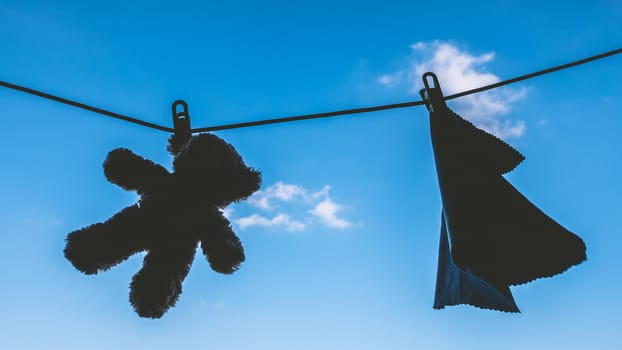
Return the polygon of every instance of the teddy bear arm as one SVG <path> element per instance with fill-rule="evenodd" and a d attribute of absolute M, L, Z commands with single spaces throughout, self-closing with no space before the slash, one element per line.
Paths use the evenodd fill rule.
<path fill-rule="evenodd" d="M 140 194 L 147 193 L 166 181 L 170 173 L 163 167 L 124 148 L 117 148 L 109 153 L 103 165 L 106 178 L 111 182 L 127 190 L 135 190 Z"/>
<path fill-rule="evenodd" d="M 65 256 L 77 269 L 86 274 L 95 274 L 99 271 L 105 271 L 127 259 L 132 255 L 148 248 L 148 237 L 143 223 L 145 219 L 141 209 L 136 205 L 132 205 L 119 212 L 103 223 L 98 223 L 73 232 L 68 235 L 64 252 Z"/>

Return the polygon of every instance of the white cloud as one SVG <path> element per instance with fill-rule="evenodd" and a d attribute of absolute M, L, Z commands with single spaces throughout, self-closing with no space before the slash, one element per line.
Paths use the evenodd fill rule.
<path fill-rule="evenodd" d="M 235 220 L 236 224 L 238 224 L 242 230 L 243 229 L 254 226 L 267 227 L 277 226 L 281 226 L 285 227 L 287 231 L 300 231 L 304 230 L 307 226 L 303 223 L 299 221 L 293 220 L 288 215 L 283 213 L 279 213 L 271 219 L 265 217 L 258 214 L 253 214 L 247 217 L 245 217 Z"/>
<path fill-rule="evenodd" d="M 320 219 L 326 226 L 336 228 L 343 229 L 351 226 L 353 224 L 346 220 L 337 217 L 337 213 L 342 210 L 342 206 L 335 203 L 329 198 L 327 198 L 316 205 L 310 212 L 312 214 Z"/>
<path fill-rule="evenodd" d="M 288 231 L 304 231 L 311 225 L 318 223 L 330 228 L 343 229 L 353 226 L 351 222 L 337 216 L 338 211 L 342 210 L 343 206 L 334 202 L 330 196 L 331 186 L 327 185 L 317 192 L 311 192 L 299 185 L 287 184 L 280 181 L 265 189 L 257 192 L 249 198 L 247 203 L 254 208 L 265 211 L 279 211 L 276 215 L 270 217 L 256 213 L 233 220 L 242 230 L 251 227 L 283 227 Z"/>
<path fill-rule="evenodd" d="M 495 52 L 490 52 L 479 55 L 475 55 L 460 49 L 452 43 L 440 41 L 420 42 L 411 45 L 412 55 L 409 60 L 408 66 L 393 73 L 383 75 L 378 79 L 379 83 L 388 88 L 405 87 L 410 93 L 417 94 L 422 85 L 421 77 L 423 73 L 430 71 L 435 73 L 438 77 L 444 94 L 449 95 L 500 81 L 499 77 L 485 70 L 483 66 L 493 60 L 495 56 Z M 502 138 L 519 138 L 526 132 L 526 126 L 522 120 L 512 121 L 504 118 L 511 110 L 512 103 L 522 99 L 527 93 L 527 88 L 511 88 L 504 87 L 466 96 L 454 100 L 457 112 L 481 128 Z"/>
<path fill-rule="evenodd" d="M 323 197 L 328 197 L 328 192 L 329 192 L 331 188 L 329 185 L 325 185 L 320 191 L 313 193 L 309 196 L 311 200 L 316 200 Z"/>
<path fill-rule="evenodd" d="M 410 48 L 414 50 L 422 50 L 426 48 L 428 46 L 423 42 L 417 42 L 417 43 L 410 45 Z"/>
<path fill-rule="evenodd" d="M 301 186 L 295 185 L 285 184 L 282 182 L 278 182 L 265 190 L 256 191 L 248 200 L 249 204 L 265 210 L 269 210 L 273 209 L 273 205 L 270 202 L 275 199 L 285 202 L 291 201 L 297 197 L 303 197 L 306 195 L 306 191 Z"/>
<path fill-rule="evenodd" d="M 378 78 L 378 82 L 388 87 L 392 87 L 397 85 L 401 82 L 403 77 L 405 73 L 405 71 L 397 71 L 397 72 L 390 74 L 385 74 L 383 75 Z"/>

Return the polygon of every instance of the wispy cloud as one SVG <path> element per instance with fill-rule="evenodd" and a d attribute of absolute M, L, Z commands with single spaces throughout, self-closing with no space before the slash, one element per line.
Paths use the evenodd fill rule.
<path fill-rule="evenodd" d="M 351 226 L 353 224 L 346 220 L 337 217 L 337 213 L 342 210 L 342 206 L 335 203 L 329 198 L 327 198 L 320 202 L 309 212 L 320 219 L 326 226 L 336 228 L 343 229 Z"/>
<path fill-rule="evenodd" d="M 252 227 L 264 227 L 283 228 L 287 231 L 292 232 L 304 231 L 314 224 L 320 224 L 328 228 L 345 229 L 352 226 L 352 222 L 338 216 L 339 212 L 343 210 L 344 206 L 333 201 L 330 195 L 331 187 L 327 185 L 315 192 L 309 191 L 299 185 L 278 182 L 273 185 L 252 195 L 247 202 L 249 206 L 264 213 L 256 213 L 235 219 L 231 218 L 232 211 L 226 212 L 235 224 L 241 229 L 246 229 Z"/>
<path fill-rule="evenodd" d="M 404 71 L 397 71 L 397 72 L 390 74 L 385 74 L 379 77 L 378 80 L 381 84 L 388 87 L 392 87 L 397 85 L 401 83 L 404 76 L 406 72 Z"/>
<path fill-rule="evenodd" d="M 410 46 L 412 51 L 407 64 L 398 71 L 383 75 L 378 78 L 379 83 L 388 88 L 406 88 L 410 93 L 417 94 L 422 87 L 421 77 L 424 72 L 433 71 L 439 78 L 443 91 L 447 95 L 490 84 L 500 81 L 499 77 L 485 70 L 484 65 L 492 61 L 496 55 L 493 51 L 479 55 L 474 55 L 459 48 L 451 42 L 437 41 L 431 42 L 419 42 Z M 527 93 L 527 88 L 509 88 L 506 87 L 467 96 L 454 100 L 457 112 L 473 122 L 479 127 L 505 139 L 521 137 L 527 129 L 523 120 L 512 121 L 504 118 L 511 110 L 512 103 L 522 99 Z"/>
<path fill-rule="evenodd" d="M 284 227 L 288 231 L 292 232 L 299 231 L 306 229 L 307 225 L 302 222 L 291 219 L 289 215 L 283 213 L 279 213 L 270 219 L 258 214 L 253 214 L 247 217 L 240 218 L 235 221 L 237 225 L 239 225 L 241 229 L 244 229 L 253 226 L 267 227 L 280 226 Z"/>
<path fill-rule="evenodd" d="M 301 186 L 288 184 L 282 182 L 278 182 L 265 190 L 256 191 L 248 200 L 250 204 L 264 210 L 272 210 L 273 208 L 271 202 L 275 200 L 286 202 L 288 202 L 298 198 L 304 198 L 306 195 L 306 191 Z"/>

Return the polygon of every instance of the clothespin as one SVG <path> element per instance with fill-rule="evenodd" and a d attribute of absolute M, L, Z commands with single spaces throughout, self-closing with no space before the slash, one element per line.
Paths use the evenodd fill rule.
<path fill-rule="evenodd" d="M 425 88 L 420 90 L 420 94 L 429 112 L 436 112 L 448 109 L 437 77 L 433 72 L 427 72 L 422 75 L 423 83 Z M 430 87 L 428 80 L 429 77 L 431 77 L 433 82 L 433 87 Z"/>
<path fill-rule="evenodd" d="M 182 144 L 189 140 L 191 136 L 191 129 L 190 118 L 188 110 L 188 106 L 186 102 L 182 100 L 178 100 L 172 103 L 172 112 L 174 128 L 175 136 L 176 141 Z M 177 111 L 179 106 L 182 107 L 181 111 Z"/>
<path fill-rule="evenodd" d="M 172 113 L 174 129 L 174 134 L 169 138 L 168 151 L 175 156 L 190 139 L 192 135 L 190 124 L 190 118 L 188 110 L 188 106 L 186 102 L 182 100 L 178 100 L 172 103 Z"/>

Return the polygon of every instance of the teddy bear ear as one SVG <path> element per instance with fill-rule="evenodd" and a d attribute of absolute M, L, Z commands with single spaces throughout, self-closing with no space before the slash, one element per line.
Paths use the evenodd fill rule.
<path fill-rule="evenodd" d="M 168 140 L 167 151 L 174 157 L 176 157 L 181 151 L 183 147 L 189 141 L 186 138 L 177 134 L 173 134 Z"/>

